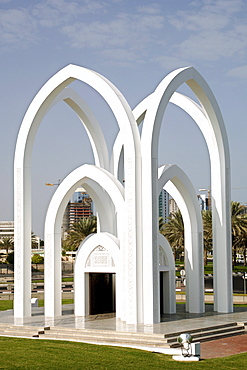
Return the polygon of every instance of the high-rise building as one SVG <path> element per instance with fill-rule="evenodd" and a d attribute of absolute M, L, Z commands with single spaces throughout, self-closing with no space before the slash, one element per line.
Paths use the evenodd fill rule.
<path fill-rule="evenodd" d="M 14 221 L 0 221 L 0 239 L 7 237 L 15 238 L 14 237 Z"/>
<path fill-rule="evenodd" d="M 168 221 L 169 213 L 169 195 L 163 188 L 159 196 L 159 217 L 162 217 L 164 222 L 166 223 Z"/>
<path fill-rule="evenodd" d="M 73 223 L 77 222 L 81 219 L 83 218 L 87 218 L 93 215 L 93 202 L 89 195 L 87 193 L 85 189 L 81 187 L 82 188 L 77 188 L 75 192 L 69 202 L 65 210 L 64 217 L 63 216 L 62 235 L 63 240 L 66 236 L 66 232 L 70 230 L 72 227 Z"/>
<path fill-rule="evenodd" d="M 169 214 L 171 217 L 173 213 L 176 213 L 179 209 L 179 208 L 175 200 L 171 198 L 170 200 L 169 198 Z"/>

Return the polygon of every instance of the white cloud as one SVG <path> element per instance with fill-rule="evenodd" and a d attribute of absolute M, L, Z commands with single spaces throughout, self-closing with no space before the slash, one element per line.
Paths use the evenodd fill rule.
<path fill-rule="evenodd" d="M 174 26 L 179 30 L 183 30 L 185 29 L 191 31 L 197 31 L 210 29 L 211 30 L 224 28 L 229 22 L 229 17 L 225 14 L 216 14 L 212 13 L 210 14 L 206 14 L 202 11 L 198 12 L 188 12 L 184 11 L 182 12 L 178 12 L 176 17 L 173 16 L 169 18 L 170 23 Z"/>
<path fill-rule="evenodd" d="M 54 28 L 54 32 L 58 32 L 62 26 L 71 24 L 86 15 L 91 14 L 98 14 L 102 15 L 108 6 L 105 1 L 95 0 L 72 1 L 64 0 L 46 0 L 32 3 L 27 5 L 22 4 L 17 8 L 11 8 L 11 1 L 1 1 L 7 4 L 9 2 L 8 9 L 0 9 L 0 43 L 3 48 L 18 48 L 30 45 L 38 40 L 42 40 L 43 36 L 43 30 L 46 28 Z"/>
<path fill-rule="evenodd" d="M 242 65 L 244 66 L 237 67 L 232 69 L 228 71 L 227 75 L 232 76 L 230 77 L 241 78 L 247 79 L 247 65 Z"/>
<path fill-rule="evenodd" d="M 245 49 L 247 45 L 247 41 L 246 37 L 241 38 L 234 32 L 229 31 L 227 32 L 209 31 L 205 31 L 198 34 L 191 35 L 184 41 L 177 45 L 178 54 L 184 58 L 191 58 L 195 60 L 211 61 L 215 61 L 221 58 L 229 58 L 241 52 L 244 47 Z"/>
<path fill-rule="evenodd" d="M 55 0 L 46 0 L 35 5 L 32 9 L 32 13 L 35 19 L 37 19 L 42 27 L 58 27 L 62 25 L 66 25 L 71 23 L 80 17 L 86 14 L 93 14 L 102 13 L 107 6 L 104 1 L 85 0 L 82 2 L 75 1 Z"/>
<path fill-rule="evenodd" d="M 36 25 L 35 21 L 26 10 L 22 9 L 9 9 L 11 10 L 0 11 L 0 43 L 3 47 L 8 48 L 17 46 L 21 48 L 26 46 L 37 41 Z"/>
<path fill-rule="evenodd" d="M 46 27 L 53 27 L 58 26 L 63 23 L 63 18 L 61 17 L 61 13 L 59 9 L 53 8 L 49 6 L 48 7 L 46 3 L 41 3 L 36 5 L 32 12 L 33 17 L 38 21 L 41 26 Z"/>
<path fill-rule="evenodd" d="M 24 6 L 17 9 L 12 9 L 0 11 L 0 19 L 1 23 L 0 34 L 1 41 L 9 46 L 13 46 L 20 47 L 19 40 L 26 44 L 33 42 L 39 37 L 39 41 L 45 39 L 46 35 L 44 31 L 51 29 L 50 37 L 56 39 L 59 35 L 59 33 L 63 35 L 63 42 L 67 42 L 72 48 L 98 48 L 99 51 L 106 49 L 110 50 L 114 47 L 120 50 L 124 48 L 133 50 L 143 50 L 148 46 L 160 43 L 160 32 L 164 25 L 164 17 L 160 13 L 158 5 L 147 5 L 136 8 L 134 12 L 129 13 L 120 9 L 126 9 L 126 3 L 122 1 L 78 0 L 71 1 L 65 0 L 46 0 L 37 2 L 25 8 Z M 10 18 L 9 25 L 6 19 Z M 17 14 L 19 14 L 19 20 Z"/>
<path fill-rule="evenodd" d="M 161 56 L 159 57 L 158 57 L 154 60 L 161 66 L 166 69 L 173 69 L 185 67 L 189 66 L 190 64 L 189 62 L 180 58 L 171 56 Z"/>
<path fill-rule="evenodd" d="M 90 23 L 82 22 L 77 22 L 68 26 L 63 27 L 62 31 L 70 40 L 71 45 L 76 48 L 90 47 L 91 48 L 110 48 L 114 46 L 117 47 L 130 47 L 133 49 L 142 49 L 151 43 L 159 40 L 159 34 L 155 39 L 155 32 L 162 29 L 164 22 L 164 18 L 159 15 L 146 15 L 138 14 L 132 15 L 124 13 L 119 13 L 114 19 L 102 21 L 94 21 Z"/>
<path fill-rule="evenodd" d="M 243 54 L 243 50 L 247 48 L 247 20 L 245 16 L 246 12 L 246 2 L 239 0 L 204 0 L 201 2 L 193 2 L 193 10 L 179 11 L 176 14 L 169 17 L 169 22 L 176 28 L 179 33 L 178 37 L 179 41 L 176 43 L 173 51 L 176 55 L 186 59 L 190 58 L 190 60 L 213 61 L 219 60 L 222 58 L 229 58 Z"/>
<path fill-rule="evenodd" d="M 220 61 L 224 58 L 237 58 L 243 65 L 246 56 L 247 44 L 247 34 L 246 1 L 238 0 L 202 0 L 186 1 L 187 5 L 186 10 L 165 7 L 161 0 L 140 5 L 136 5 L 125 0 L 38 0 L 25 7 L 23 6 L 16 9 L 0 10 L 0 44 L 6 47 L 24 47 L 34 43 L 47 41 L 47 37 L 57 44 L 66 44 L 73 48 L 80 49 L 94 49 L 105 58 L 131 63 L 131 61 L 152 60 L 162 65 L 175 66 L 188 65 L 187 61 L 193 64 L 197 61 L 208 62 Z M 11 8 L 11 2 L 4 7 Z M 167 8 L 172 12 L 169 16 Z"/>
<path fill-rule="evenodd" d="M 199 31 L 210 30 L 221 30 L 235 22 L 234 18 L 235 14 L 246 10 L 246 3 L 241 0 L 204 0 L 193 4 L 194 8 L 191 10 L 179 11 L 175 14 L 169 16 L 168 19 L 173 26 L 179 30 Z"/>
<path fill-rule="evenodd" d="M 151 14 L 159 14 L 160 12 L 160 8 L 159 4 L 153 3 L 151 4 L 140 6 L 136 9 L 138 9 L 138 12 L 142 13 Z"/>
<path fill-rule="evenodd" d="M 144 62 L 138 53 L 132 50 L 117 48 L 113 48 L 111 49 L 105 49 L 100 52 L 100 55 L 106 60 L 108 60 L 108 63 L 112 64 L 116 62 L 117 62 L 119 66 L 129 67 L 129 66 L 133 65 L 133 63 L 137 64 L 141 64 Z"/>

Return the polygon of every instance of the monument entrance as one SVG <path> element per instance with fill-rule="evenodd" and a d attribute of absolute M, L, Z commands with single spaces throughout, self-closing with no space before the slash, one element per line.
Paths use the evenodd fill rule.
<path fill-rule="evenodd" d="M 115 312 L 115 274 L 109 273 L 89 273 L 89 314 L 93 315 L 98 314 L 110 313 Z"/>

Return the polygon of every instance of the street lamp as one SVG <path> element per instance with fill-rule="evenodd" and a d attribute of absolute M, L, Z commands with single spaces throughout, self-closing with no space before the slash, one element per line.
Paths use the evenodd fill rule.
<path fill-rule="evenodd" d="M 182 335 L 181 333 L 177 339 L 178 343 L 181 344 L 181 348 L 182 354 L 184 357 L 190 357 L 192 354 L 191 347 L 191 343 L 193 339 L 191 335 L 188 333 L 183 333 Z"/>
<path fill-rule="evenodd" d="M 200 359 L 200 342 L 192 343 L 193 338 L 191 334 L 187 333 L 181 333 L 177 339 L 178 342 L 181 346 L 182 355 L 174 355 L 172 358 L 177 361 L 199 361 Z"/>

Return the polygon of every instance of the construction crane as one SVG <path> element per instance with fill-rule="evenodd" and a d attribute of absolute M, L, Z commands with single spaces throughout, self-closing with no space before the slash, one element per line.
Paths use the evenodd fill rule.
<path fill-rule="evenodd" d="M 57 183 L 45 183 L 46 186 L 59 186 L 61 184 L 62 180 L 60 179 L 58 179 Z"/>

